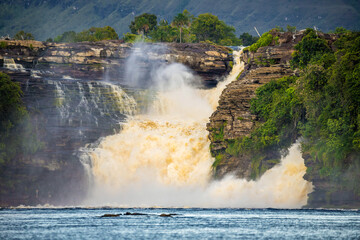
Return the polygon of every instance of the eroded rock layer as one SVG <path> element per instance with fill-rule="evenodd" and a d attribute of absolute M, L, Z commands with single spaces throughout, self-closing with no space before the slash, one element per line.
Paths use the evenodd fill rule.
<path fill-rule="evenodd" d="M 251 161 L 250 156 L 242 155 L 238 157 L 234 157 L 227 154 L 225 152 L 229 140 L 233 140 L 245 136 L 249 136 L 257 122 L 257 117 L 250 112 L 250 101 L 255 95 L 256 89 L 272 80 L 278 79 L 285 76 L 289 76 L 295 74 L 290 67 L 290 60 L 294 45 L 299 42 L 301 38 L 301 34 L 293 35 L 289 33 L 279 35 L 279 44 L 275 46 L 275 42 L 269 46 L 259 48 L 255 53 L 245 51 L 242 57 L 246 64 L 244 72 L 240 75 L 238 79 L 227 86 L 221 95 L 219 101 L 219 105 L 214 113 L 211 115 L 209 124 L 207 126 L 211 143 L 211 153 L 215 156 L 222 152 L 225 156 L 216 168 L 216 176 L 221 177 L 228 173 L 235 173 L 238 177 L 250 179 L 251 175 Z M 269 164 L 266 168 L 271 168 L 274 164 Z M 215 137 L 220 134 L 223 138 Z"/>
<path fill-rule="evenodd" d="M 4 59 L 11 58 L 17 63 L 28 69 L 32 69 L 39 70 L 38 74 L 44 77 L 61 77 L 65 75 L 75 78 L 102 80 L 105 76 L 121 83 L 124 76 L 125 60 L 138 45 L 133 46 L 130 44 L 123 43 L 119 40 L 93 42 L 71 43 L 50 43 L 35 41 L 10 41 L 1 40 L 2 48 L 0 48 L 0 66 L 3 66 Z M 190 44 L 186 43 L 180 44 L 167 43 L 161 44 L 144 44 L 148 50 L 144 53 L 149 55 L 147 59 L 162 62 L 176 62 L 184 64 L 190 68 L 201 77 L 201 84 L 208 85 L 216 85 L 218 78 L 231 70 L 231 62 L 230 49 L 223 47 L 204 44 Z M 149 63 L 145 61 L 143 65 L 144 68 L 148 67 Z"/>

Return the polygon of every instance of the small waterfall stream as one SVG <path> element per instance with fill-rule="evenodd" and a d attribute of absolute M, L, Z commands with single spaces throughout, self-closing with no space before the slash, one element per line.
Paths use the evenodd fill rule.
<path fill-rule="evenodd" d="M 4 56 L 4 60 L 3 67 L 13 71 L 17 71 L 24 72 L 26 71 L 24 67 L 20 64 L 16 64 L 13 58 L 5 57 Z"/>
<path fill-rule="evenodd" d="M 49 79 L 46 83 L 55 85 L 55 95 L 54 104 L 60 115 L 60 120 L 63 124 L 67 123 L 71 124 L 74 120 L 79 120 L 80 127 L 84 121 L 92 122 L 99 126 L 99 117 L 105 118 L 112 117 L 116 122 L 128 115 L 131 116 L 137 113 L 137 104 L 134 98 L 130 96 L 120 87 L 110 83 L 99 81 L 76 81 L 61 80 L 54 81 Z"/>

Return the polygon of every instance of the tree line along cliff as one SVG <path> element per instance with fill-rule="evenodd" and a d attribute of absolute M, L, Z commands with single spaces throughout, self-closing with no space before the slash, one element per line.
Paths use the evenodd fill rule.
<path fill-rule="evenodd" d="M 86 1 L 78 0 L 34 0 L 30 1 L 18 0 L 2 0 L 0 4 L 0 35 L 13 35 L 20 30 L 33 33 L 36 39 L 42 40 L 59 35 L 64 32 L 71 31 L 79 32 L 92 27 L 112 26 L 120 36 L 127 32 L 129 25 L 135 16 L 148 12 L 155 14 L 159 19 L 164 19 L 170 22 L 176 14 L 186 9 L 196 16 L 202 13 L 212 13 L 228 24 L 235 27 L 237 36 L 244 32 L 256 35 L 253 25 L 262 33 L 278 25 L 284 27 L 288 25 L 296 26 L 300 29 L 314 25 L 326 32 L 338 26 L 354 29 L 359 29 L 360 25 L 360 3 L 355 0 L 319 1 L 306 0 L 302 1 L 258 0 L 254 1 L 242 0 L 238 1 L 230 0 L 219 1 L 215 0 L 189 0 L 185 1 L 169 0 L 152 0 L 130 1 L 109 0 L 105 1 L 97 0 Z"/>

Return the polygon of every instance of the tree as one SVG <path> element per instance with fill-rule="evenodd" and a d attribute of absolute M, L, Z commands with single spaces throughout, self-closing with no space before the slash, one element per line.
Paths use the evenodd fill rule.
<path fill-rule="evenodd" d="M 106 26 L 102 28 L 91 27 L 90 29 L 82 31 L 76 35 L 76 41 L 80 42 L 83 41 L 93 41 L 110 40 L 114 40 L 118 39 L 118 35 L 117 34 L 113 28 L 109 26 Z"/>
<path fill-rule="evenodd" d="M 279 32 L 284 32 L 284 29 L 283 28 L 279 26 L 275 26 L 275 28 L 273 28 Z"/>
<path fill-rule="evenodd" d="M 34 36 L 30 33 L 25 32 L 22 30 L 18 32 L 17 32 L 14 37 L 15 40 L 34 40 Z"/>
<path fill-rule="evenodd" d="M 76 42 L 76 32 L 72 31 L 68 31 L 54 38 L 54 42 Z"/>
<path fill-rule="evenodd" d="M 346 29 L 347 28 L 341 27 L 336 27 L 335 31 L 334 32 L 334 33 L 339 34 L 351 33 L 351 31 Z"/>
<path fill-rule="evenodd" d="M 180 30 L 180 44 L 182 41 L 182 28 L 184 27 L 188 27 L 190 24 L 190 16 L 186 9 L 185 11 L 184 9 L 183 13 L 179 13 L 179 14 L 175 16 L 172 22 L 172 25 L 179 28 Z"/>
<path fill-rule="evenodd" d="M 199 41 L 204 41 L 209 40 L 216 43 L 220 43 L 221 40 L 230 39 L 232 44 L 236 44 L 239 40 L 235 37 L 235 28 L 231 26 L 226 25 L 223 21 L 219 20 L 218 17 L 209 13 L 204 13 L 206 14 L 201 14 L 193 21 L 191 25 L 191 29 L 192 33 L 196 35 L 196 39 Z"/>
<path fill-rule="evenodd" d="M 239 36 L 239 39 L 242 41 L 242 45 L 247 46 L 249 46 L 255 43 L 256 43 L 256 42 L 259 38 L 260 37 L 253 36 L 246 32 L 245 32 Z"/>
<path fill-rule="evenodd" d="M 146 35 L 151 31 L 156 28 L 157 23 L 157 19 L 156 15 L 152 14 L 145 13 L 135 17 L 134 22 L 133 20 L 129 26 L 131 33 L 136 34 L 144 34 Z"/>
<path fill-rule="evenodd" d="M 154 41 L 165 42 L 174 42 L 177 37 L 178 33 L 177 28 L 170 26 L 166 20 L 161 20 L 158 27 L 151 32 L 150 35 Z"/>
<path fill-rule="evenodd" d="M 308 28 L 305 32 L 302 40 L 294 47 L 296 51 L 293 54 L 293 58 L 290 62 L 293 68 L 303 68 L 307 66 L 309 62 L 320 60 L 327 53 L 331 52 L 331 49 L 328 44 L 326 40 L 321 38 L 316 34 L 315 30 Z"/>
<path fill-rule="evenodd" d="M 5 74 L 0 72 L 0 165 L 5 163 L 15 154 L 17 146 L 16 135 L 12 130 L 19 125 L 22 120 L 27 114 L 26 110 L 21 99 L 22 92 L 20 86 L 16 83 L 12 81 L 9 76 Z M 12 146 L 15 145 L 16 147 Z"/>
<path fill-rule="evenodd" d="M 58 36 L 54 39 L 54 42 L 72 42 L 93 41 L 110 40 L 114 40 L 118 39 L 118 35 L 117 34 L 113 28 L 109 26 L 104 26 L 106 27 L 100 28 L 92 27 L 79 33 L 77 33 L 73 31 L 68 31 Z"/>
<path fill-rule="evenodd" d="M 137 35 L 135 34 L 129 33 L 129 32 L 125 34 L 123 34 L 123 38 L 124 42 L 127 42 L 134 43 L 136 40 Z"/>
<path fill-rule="evenodd" d="M 296 26 L 293 26 L 287 25 L 287 32 L 294 33 L 296 32 Z"/>

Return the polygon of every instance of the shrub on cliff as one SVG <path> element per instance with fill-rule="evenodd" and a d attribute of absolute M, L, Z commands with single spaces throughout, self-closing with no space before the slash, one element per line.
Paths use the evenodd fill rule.
<path fill-rule="evenodd" d="M 241 153 L 248 154 L 252 154 L 255 156 L 266 155 L 266 151 L 275 152 L 281 149 L 288 148 L 297 136 L 299 130 L 298 127 L 298 123 L 304 120 L 305 111 L 301 101 L 297 95 L 294 84 L 296 80 L 296 77 L 285 77 L 280 79 L 272 81 L 260 87 L 256 91 L 256 97 L 251 100 L 251 110 L 253 114 L 256 114 L 260 123 L 257 128 L 254 129 L 249 137 L 245 137 L 229 142 L 227 151 L 230 155 L 237 156 Z"/>
<path fill-rule="evenodd" d="M 33 35 L 30 33 L 25 32 L 22 30 L 18 32 L 14 35 L 14 39 L 17 40 L 33 40 L 35 39 Z"/>
<path fill-rule="evenodd" d="M 315 61 L 321 60 L 322 56 L 327 53 L 331 53 L 331 50 L 327 43 L 325 39 L 320 38 L 313 29 L 308 28 L 305 32 L 305 35 L 301 41 L 295 47 L 295 51 L 293 55 L 293 59 L 291 60 L 291 64 L 293 68 L 303 68 L 307 66 L 310 62 Z"/>
<path fill-rule="evenodd" d="M 257 41 L 257 42 L 251 45 L 248 49 L 252 52 L 256 52 L 258 48 L 270 45 L 271 44 L 273 40 L 273 36 L 272 35 L 269 30 L 269 32 L 265 32 Z"/>

